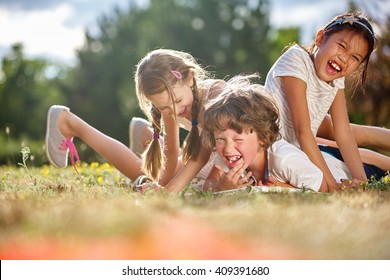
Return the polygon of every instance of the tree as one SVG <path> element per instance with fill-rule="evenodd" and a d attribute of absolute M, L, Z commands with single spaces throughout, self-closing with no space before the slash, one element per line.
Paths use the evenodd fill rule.
<path fill-rule="evenodd" d="M 7 126 L 13 138 L 19 138 L 23 136 L 27 136 L 34 139 L 42 139 L 45 131 L 45 122 L 47 110 L 51 104 L 62 100 L 61 94 L 54 84 L 50 80 L 45 77 L 45 71 L 49 65 L 46 61 L 38 59 L 25 59 L 23 53 L 23 46 L 20 44 L 15 44 L 9 54 L 3 58 L 2 65 L 2 78 L 0 82 L 0 127 L 3 132 Z"/>
<path fill-rule="evenodd" d="M 100 130 L 123 142 L 128 142 L 128 123 L 131 117 L 142 114 L 139 110 L 134 90 L 133 73 L 138 62 L 148 51 L 158 48 L 169 48 L 189 52 L 205 66 L 209 65 L 209 70 L 214 71 L 217 77 L 222 78 L 244 72 L 259 72 L 264 78 L 273 61 L 268 54 L 273 46 L 268 36 L 270 28 L 268 16 L 269 12 L 269 1 L 261 0 L 257 1 L 191 0 L 151 0 L 147 7 L 139 7 L 136 0 L 131 0 L 128 11 L 115 10 L 112 16 L 102 16 L 99 20 L 99 34 L 86 33 L 85 47 L 78 51 L 79 65 L 73 70 L 71 81 L 64 89 L 72 110 Z"/>

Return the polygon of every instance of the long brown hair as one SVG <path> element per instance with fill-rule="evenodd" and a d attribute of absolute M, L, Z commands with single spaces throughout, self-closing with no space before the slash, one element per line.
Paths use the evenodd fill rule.
<path fill-rule="evenodd" d="M 150 101 L 150 96 L 167 91 L 173 104 L 175 103 L 175 95 L 172 88 L 176 83 L 186 81 L 193 77 L 193 84 L 192 91 L 193 95 L 192 114 L 192 127 L 184 143 L 183 150 L 183 157 L 186 162 L 190 158 L 196 158 L 199 152 L 201 143 L 197 123 L 198 114 L 200 106 L 199 93 L 197 83 L 207 78 L 208 74 L 200 65 L 191 54 L 183 52 L 167 49 L 158 49 L 148 53 L 138 64 L 135 75 L 136 94 L 139 101 L 140 107 L 152 124 L 155 135 L 158 135 L 165 130 L 162 126 L 161 113 Z M 154 137 L 145 151 L 142 156 L 143 161 L 142 168 L 144 172 L 157 181 L 165 167 L 165 159 L 160 142 L 156 137 Z"/>

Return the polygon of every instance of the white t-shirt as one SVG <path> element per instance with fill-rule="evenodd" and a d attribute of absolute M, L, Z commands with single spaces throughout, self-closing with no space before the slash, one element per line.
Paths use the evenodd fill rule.
<path fill-rule="evenodd" d="M 284 139 L 298 147 L 300 146 L 296 137 L 291 119 L 291 115 L 285 95 L 281 86 L 281 77 L 286 76 L 296 77 L 302 80 L 307 84 L 306 97 L 309 110 L 311 130 L 315 137 L 319 127 L 329 110 L 338 90 L 344 88 L 344 78 L 339 78 L 333 81 L 333 86 L 321 80 L 317 75 L 315 69 L 314 64 L 309 55 L 304 49 L 297 45 L 289 49 L 277 60 L 268 73 L 265 84 L 266 89 L 274 98 L 278 105 L 280 113 L 281 134 Z"/>
<path fill-rule="evenodd" d="M 319 190 L 323 177 L 322 171 L 312 163 L 304 152 L 295 146 L 283 140 L 278 140 L 268 150 L 268 163 L 269 175 L 282 182 L 285 182 L 299 188 L 305 188 L 317 191 Z M 347 167 L 344 162 L 341 161 L 329 154 L 322 152 L 322 154 L 332 174 L 338 183 L 342 179 L 346 179 L 351 177 Z"/>
<path fill-rule="evenodd" d="M 319 190 L 323 178 L 323 174 L 321 170 L 311 162 L 305 153 L 301 149 L 282 139 L 275 142 L 268 150 L 268 175 L 279 181 L 291 184 L 295 187 L 309 189 L 315 191 Z M 322 151 L 325 160 L 332 174 L 338 183 L 342 179 L 350 178 L 350 174 L 345 163 L 330 155 Z M 220 165 L 227 173 L 228 167 L 223 162 L 218 155 L 215 160 L 215 163 Z"/>

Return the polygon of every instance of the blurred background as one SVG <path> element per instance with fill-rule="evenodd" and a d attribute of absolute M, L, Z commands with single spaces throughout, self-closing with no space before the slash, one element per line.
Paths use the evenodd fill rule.
<path fill-rule="evenodd" d="M 128 145 L 128 125 L 132 116 L 144 116 L 139 109 L 134 89 L 133 76 L 136 64 L 148 51 L 158 48 L 170 48 L 190 53 L 217 78 L 227 78 L 242 72 L 259 72 L 264 81 L 267 72 L 286 46 L 294 42 L 308 46 L 318 30 L 337 14 L 350 10 L 360 10 L 372 20 L 380 43 L 371 61 L 367 87 L 365 96 L 358 88 L 347 96 L 351 122 L 390 127 L 390 0 L 357 1 L 339 0 L 167 0 L 102 0 L 97 2 L 92 0 L 0 0 L 0 164 L 16 165 L 21 159 L 21 148 L 27 146 L 31 149 L 31 161 L 38 166 L 47 162 L 44 152 L 44 139 L 47 109 L 53 104 L 62 104 L 70 107 L 72 111 L 96 128 Z M 88 162 L 104 160 L 80 141 L 75 140 L 81 159 Z"/>

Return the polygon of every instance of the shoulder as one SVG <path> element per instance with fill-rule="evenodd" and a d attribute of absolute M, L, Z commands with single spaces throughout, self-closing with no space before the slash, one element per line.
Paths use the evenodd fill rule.
<path fill-rule="evenodd" d="M 285 153 L 288 152 L 295 153 L 299 153 L 301 150 L 292 144 L 283 139 L 281 139 L 277 141 L 270 147 L 269 152 L 275 155 L 283 155 L 284 157 L 292 155 L 289 153 Z"/>
<path fill-rule="evenodd" d="M 269 169 L 271 175 L 279 180 L 287 182 L 292 185 L 299 188 L 303 187 L 318 191 L 323 177 L 321 170 L 313 164 L 302 150 L 284 140 L 280 140 L 271 146 L 269 153 Z"/>
<path fill-rule="evenodd" d="M 308 52 L 302 47 L 298 45 L 294 45 L 284 52 L 274 65 L 273 70 L 274 71 L 273 76 L 276 77 L 291 76 L 296 77 L 305 81 L 307 80 L 307 76 L 313 71 L 314 65 L 312 61 Z"/>
<path fill-rule="evenodd" d="M 283 168 L 286 172 L 290 173 L 294 173 L 299 170 L 300 171 L 306 170 L 306 172 L 314 172 L 318 169 L 312 163 L 304 152 L 300 149 L 294 145 L 282 139 L 277 141 L 273 144 L 269 150 L 269 164 L 277 169 Z"/>
<path fill-rule="evenodd" d="M 282 55 L 285 59 L 301 59 L 306 60 L 310 59 L 309 52 L 308 54 L 307 50 L 300 46 L 296 44 L 295 44 L 285 51 Z"/>

